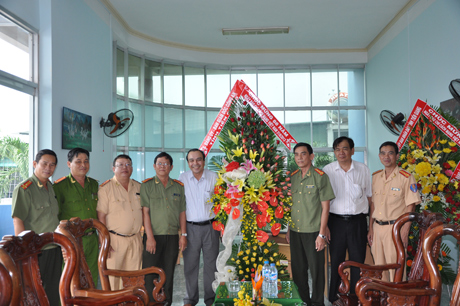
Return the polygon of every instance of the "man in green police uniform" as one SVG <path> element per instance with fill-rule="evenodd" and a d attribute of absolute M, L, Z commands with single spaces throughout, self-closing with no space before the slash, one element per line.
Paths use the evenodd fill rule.
<path fill-rule="evenodd" d="M 57 180 L 53 186 L 59 206 L 59 220 L 67 220 L 77 216 L 82 219 L 86 219 L 90 218 L 97 219 L 97 213 L 96 209 L 97 205 L 98 185 L 98 181 L 86 176 L 90 168 L 89 157 L 89 152 L 82 148 L 74 148 L 68 152 L 68 160 L 67 164 L 70 169 L 70 174 Z M 97 286 L 98 280 L 98 269 L 97 265 L 98 249 L 98 238 L 94 231 L 89 231 L 82 239 L 85 257 L 92 275 L 95 286 Z"/>
<path fill-rule="evenodd" d="M 14 189 L 12 201 L 12 213 L 15 235 L 19 234 L 25 230 L 31 230 L 37 233 L 54 232 L 59 224 L 58 214 L 59 209 L 51 183 L 49 179 L 54 173 L 57 163 L 57 155 L 51 150 L 45 149 L 39 151 L 33 163 L 34 170 L 34 174 L 25 181 L 21 183 Z M 61 274 L 62 262 L 62 256 L 60 248 L 56 245 L 51 245 L 44 248 L 38 258 L 39 268 L 43 286 L 46 294 L 51 305 L 59 305 L 60 301 L 59 292 L 59 283 Z"/>
<path fill-rule="evenodd" d="M 288 230 L 286 239 L 290 245 L 293 280 L 297 286 L 301 299 L 309 305 L 324 305 L 325 271 L 325 259 L 324 248 L 328 242 L 327 231 L 327 226 L 330 200 L 335 198 L 328 176 L 322 171 L 311 165 L 314 157 L 312 147 L 306 143 L 298 143 L 294 148 L 295 162 L 300 169 L 294 171 L 291 175 L 291 190 L 293 203 L 291 217 L 293 223 Z M 310 295 L 307 275 L 309 267 L 311 271 L 313 288 L 311 299 Z"/>
<path fill-rule="evenodd" d="M 167 305 L 172 305 L 173 282 L 174 272 L 179 250 L 184 251 L 187 245 L 186 232 L 186 210 L 185 193 L 183 183 L 177 180 L 170 179 L 169 175 L 173 167 L 173 161 L 171 156 L 164 152 L 162 152 L 155 157 L 154 166 L 156 173 L 155 177 L 144 180 L 140 190 L 141 202 L 145 232 L 143 239 L 145 247 L 143 254 L 143 268 L 155 266 L 163 269 L 166 275 L 165 289 L 166 301 Z M 145 280 L 145 286 L 152 301 L 153 279 L 154 275 L 146 275 Z M 178 235 L 179 228 L 181 232 L 180 239 Z"/>

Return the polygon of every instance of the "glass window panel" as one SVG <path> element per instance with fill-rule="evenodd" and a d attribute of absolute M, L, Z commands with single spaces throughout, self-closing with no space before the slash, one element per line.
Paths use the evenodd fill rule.
<path fill-rule="evenodd" d="M 278 71 L 270 70 L 259 70 L 258 75 L 258 96 L 263 103 L 268 107 L 283 107 L 284 103 L 283 86 L 283 71 L 277 70 Z"/>
<path fill-rule="evenodd" d="M 182 66 L 168 64 L 164 64 L 164 103 L 178 105 L 182 105 Z"/>
<path fill-rule="evenodd" d="M 218 70 L 206 69 L 207 77 L 207 107 L 222 107 L 226 100 L 231 90 L 230 85 L 230 74 L 228 70 Z"/>
<path fill-rule="evenodd" d="M 17 25 L 8 19 L 0 15 L 0 69 L 6 72 L 26 80 L 32 81 L 31 70 L 31 64 L 30 62 L 32 50 L 32 34 Z"/>
<path fill-rule="evenodd" d="M 162 108 L 160 107 L 145 105 L 145 137 L 146 147 L 162 147 L 161 126 L 162 128 L 161 115 Z"/>
<path fill-rule="evenodd" d="M 125 85 L 124 78 L 124 51 L 117 49 L 117 53 L 116 76 L 116 86 L 117 94 L 120 95 L 124 95 L 124 83 Z"/>
<path fill-rule="evenodd" d="M 171 156 L 173 160 L 173 168 L 170 173 L 170 178 L 174 179 L 178 179 L 180 174 L 188 170 L 189 170 L 188 165 L 186 169 L 185 166 L 185 157 L 184 153 L 180 152 L 168 152 Z"/>
<path fill-rule="evenodd" d="M 231 85 L 232 89 L 237 80 L 243 80 L 256 95 L 257 95 L 257 71 L 253 70 L 234 70 L 232 71 L 231 72 Z"/>
<path fill-rule="evenodd" d="M 343 111 L 347 114 L 346 122 L 340 125 L 341 130 L 341 134 L 344 133 L 348 135 L 348 137 L 352 138 L 355 144 L 355 147 L 365 147 L 366 143 L 365 138 L 365 133 L 366 129 L 365 124 L 365 110 L 349 110 L 347 111 Z M 354 123 L 348 126 L 348 122 L 352 122 Z"/>
<path fill-rule="evenodd" d="M 194 106 L 205 106 L 205 99 L 204 95 L 205 91 L 204 84 L 204 68 L 184 67 L 185 79 L 185 105 Z"/>
<path fill-rule="evenodd" d="M 311 118 L 311 111 L 286 111 L 286 122 L 285 127 L 294 138 L 298 142 L 306 142 L 311 144 L 311 128 L 310 124 Z"/>
<path fill-rule="evenodd" d="M 180 109 L 164 108 L 164 136 L 165 148 L 183 148 L 183 119 L 182 110 Z"/>
<path fill-rule="evenodd" d="M 159 151 L 157 152 L 145 152 L 145 178 L 149 178 L 155 176 L 155 171 L 153 167 L 155 157 L 160 153 Z"/>
<path fill-rule="evenodd" d="M 217 111 L 208 111 L 207 114 L 207 122 L 206 133 L 208 133 L 215 119 L 216 119 L 219 112 Z M 220 150 L 219 147 L 219 141 L 217 138 L 216 141 L 213 145 L 211 149 L 216 149 Z"/>
<path fill-rule="evenodd" d="M 330 119 L 328 115 L 329 111 L 321 110 L 319 111 L 313 111 L 312 114 L 313 120 L 312 124 L 313 128 L 313 136 L 312 143 L 314 147 L 331 147 L 333 142 L 336 137 L 337 139 L 336 133 L 333 133 L 338 130 L 338 125 L 333 123 Z"/>
<path fill-rule="evenodd" d="M 341 96 L 340 103 L 341 106 L 346 106 L 350 105 L 355 106 L 360 106 L 364 105 L 364 69 L 351 69 L 353 70 L 339 71 L 339 84 L 340 92 L 346 93 L 346 95 L 342 94 Z"/>
<path fill-rule="evenodd" d="M 142 62 L 141 58 L 133 55 L 129 55 L 128 62 L 128 82 L 129 98 L 136 99 L 142 99 L 140 79 L 141 73 L 141 64 Z"/>
<path fill-rule="evenodd" d="M 30 118 L 32 117 L 30 113 L 33 97 L 29 95 L 9 88 L 4 86 L 0 85 L 0 106 L 3 113 L 9 115 L 3 116 L 0 122 L 0 139 L 5 145 L 10 144 L 25 154 L 10 154 L 0 155 L 0 170 L 2 174 L 2 178 L 0 181 L 1 204 L 11 204 L 12 193 L 15 187 L 22 181 L 29 177 L 29 144 L 31 133 Z"/>
<path fill-rule="evenodd" d="M 309 70 L 285 70 L 285 107 L 304 106 L 310 106 L 311 104 L 310 97 L 311 93 L 310 88 L 310 74 Z"/>
<path fill-rule="evenodd" d="M 129 156 L 131 157 L 133 166 L 133 171 L 131 177 L 131 178 L 136 180 L 140 182 L 145 179 L 144 172 L 144 168 L 143 164 L 144 154 L 143 152 L 135 151 L 129 151 Z"/>
<path fill-rule="evenodd" d="M 129 146 L 132 147 L 139 147 L 143 146 L 143 136 L 142 121 L 143 109 L 143 105 L 136 103 L 130 103 L 129 107 L 134 114 L 134 119 L 131 125 L 128 130 L 129 136 Z"/>
<path fill-rule="evenodd" d="M 285 123 L 284 118 L 284 112 L 282 111 L 272 111 L 272 113 L 278 120 L 281 124 L 284 124 Z"/>
<path fill-rule="evenodd" d="M 123 133 L 123 134 L 117 137 L 116 138 L 117 146 L 127 146 L 128 144 L 128 133 Z M 122 99 L 117 99 L 116 104 L 116 110 L 118 110 L 126 108 L 125 105 L 125 101 L 121 100 Z M 107 116 L 103 119 L 107 120 Z M 105 115 L 108 116 L 108 114 Z"/>
<path fill-rule="evenodd" d="M 161 103 L 161 63 L 149 60 L 145 60 L 145 79 L 144 86 L 145 96 L 145 100 L 154 102 Z"/>
<path fill-rule="evenodd" d="M 205 112 L 197 110 L 185 110 L 185 134 L 186 132 L 185 139 L 185 144 L 186 148 L 198 148 L 201 144 L 206 134 L 205 119 Z"/>
<path fill-rule="evenodd" d="M 312 74 L 312 106 L 330 106 L 334 105 L 333 96 L 338 93 L 337 86 L 337 70 L 319 70 L 313 69 Z"/>

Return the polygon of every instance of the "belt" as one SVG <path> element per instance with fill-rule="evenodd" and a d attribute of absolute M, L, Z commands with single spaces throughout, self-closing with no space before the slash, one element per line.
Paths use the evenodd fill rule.
<path fill-rule="evenodd" d="M 395 223 L 397 221 L 395 220 L 387 221 L 383 221 L 375 220 L 376 223 L 382 226 L 385 225 L 390 225 Z"/>
<path fill-rule="evenodd" d="M 211 223 L 216 220 L 213 219 L 208 220 L 199 222 L 191 221 L 187 221 L 187 223 L 194 225 L 199 225 L 199 226 L 211 224 Z"/>
<path fill-rule="evenodd" d="M 135 235 L 135 234 L 126 235 L 118 233 L 112 230 L 109 230 L 110 233 L 123 237 L 131 237 Z"/>
<path fill-rule="evenodd" d="M 333 217 L 347 221 L 360 219 L 362 218 L 364 218 L 368 215 L 363 213 L 354 215 L 342 215 L 331 213 L 330 212 L 330 216 Z"/>

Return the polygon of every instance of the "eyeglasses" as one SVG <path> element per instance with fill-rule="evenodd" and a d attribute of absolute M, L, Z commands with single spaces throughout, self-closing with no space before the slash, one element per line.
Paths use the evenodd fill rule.
<path fill-rule="evenodd" d="M 124 164 L 117 164 L 114 166 L 120 168 L 124 167 L 128 168 L 133 166 L 132 165 L 131 163 L 128 163 Z"/>
<path fill-rule="evenodd" d="M 168 163 L 163 163 L 159 162 L 157 163 L 156 164 L 156 165 L 161 167 L 162 166 L 167 167 L 171 165 Z"/>

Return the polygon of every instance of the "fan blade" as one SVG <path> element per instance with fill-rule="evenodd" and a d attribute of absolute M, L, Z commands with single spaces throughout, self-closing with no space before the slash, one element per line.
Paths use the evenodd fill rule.
<path fill-rule="evenodd" d="M 113 120 L 118 126 L 118 124 L 120 121 L 120 120 L 114 113 L 113 116 Z"/>
<path fill-rule="evenodd" d="M 119 128 L 122 124 L 122 122 L 129 120 L 130 120 L 130 118 L 126 118 L 122 120 L 118 120 L 118 121 L 115 127 L 109 134 L 112 134 L 119 129 Z"/>

